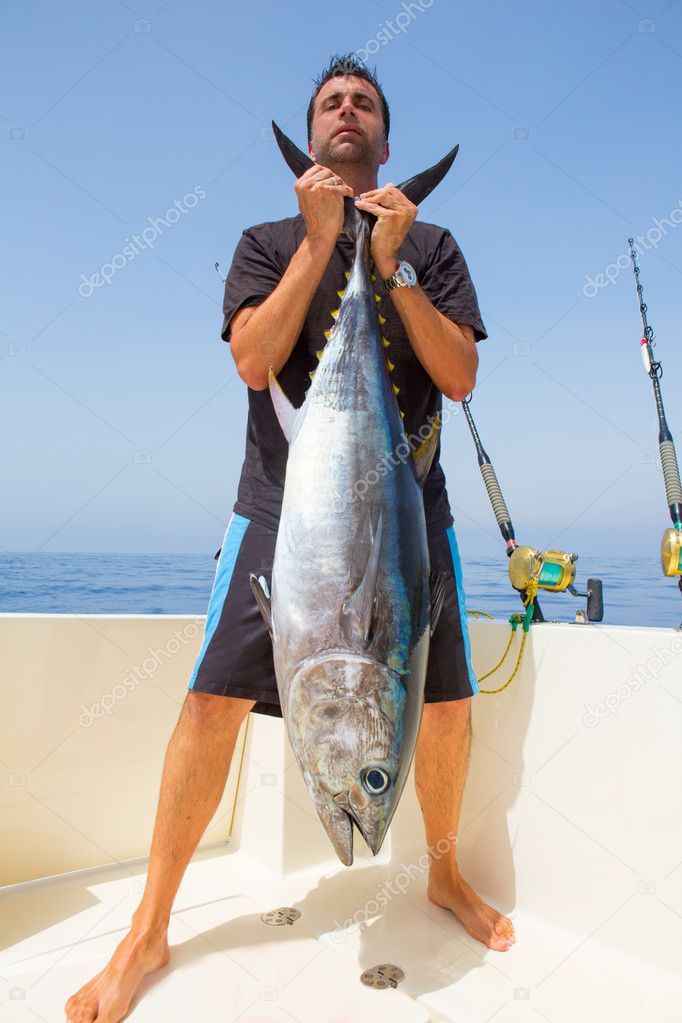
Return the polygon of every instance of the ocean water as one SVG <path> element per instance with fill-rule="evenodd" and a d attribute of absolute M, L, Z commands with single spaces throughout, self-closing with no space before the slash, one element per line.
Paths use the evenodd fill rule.
<path fill-rule="evenodd" d="M 98 614 L 205 614 L 217 563 L 210 555 L 3 552 L 0 562 L 0 612 Z M 682 598 L 676 580 L 663 578 L 657 558 L 616 559 L 580 555 L 575 587 L 585 591 L 588 577 L 602 578 L 604 591 L 604 623 L 624 625 L 678 627 L 682 621 Z M 521 609 L 521 601 L 508 582 L 506 556 L 499 559 L 466 556 L 462 550 L 462 562 L 467 608 L 485 611 L 502 620 Z M 585 605 L 584 599 L 565 594 L 541 594 L 541 606 L 546 620 L 573 621 L 577 609 Z"/>

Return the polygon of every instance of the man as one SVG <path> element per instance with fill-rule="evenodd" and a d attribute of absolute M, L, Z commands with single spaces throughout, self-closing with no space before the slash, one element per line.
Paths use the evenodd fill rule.
<path fill-rule="evenodd" d="M 377 171 L 388 159 L 389 108 L 376 78 L 353 55 L 334 59 L 318 81 L 308 112 L 309 155 L 316 163 L 295 183 L 300 215 L 245 230 L 234 255 L 225 290 L 223 339 L 229 342 L 238 373 L 250 389 L 245 458 L 234 508 L 223 542 L 207 616 L 204 641 L 189 684 L 189 691 L 166 754 L 145 890 L 128 932 L 105 969 L 69 999 L 64 1010 L 72 1023 L 119 1023 L 143 976 L 168 961 L 167 929 L 173 902 L 186 867 L 221 798 L 239 727 L 249 711 L 280 715 L 270 640 L 248 585 L 248 572 L 255 570 L 270 578 L 288 449 L 267 390 L 268 367 L 272 366 L 290 400 L 300 406 L 339 299 L 353 255 L 353 242 L 343 234 L 343 198 L 360 196 L 358 207 L 377 215 L 370 244 L 396 387 L 408 437 L 441 406 L 442 394 L 459 401 L 474 387 L 477 362 L 476 341 L 487 337 L 463 255 L 448 231 L 416 221 L 417 209 L 392 184 L 377 189 Z M 470 745 L 470 702 L 478 687 L 470 662 L 460 563 L 438 451 L 423 492 L 432 565 L 448 575 L 443 612 L 431 642 L 423 718 L 415 758 L 415 780 L 430 850 L 457 829 Z M 453 843 L 449 853 L 432 858 L 427 895 L 435 904 L 451 909 L 469 933 L 492 949 L 506 951 L 515 941 L 512 922 L 484 902 L 459 874 Z M 409 270 L 394 276 L 402 259 L 412 265 L 419 283 L 408 287 Z"/>

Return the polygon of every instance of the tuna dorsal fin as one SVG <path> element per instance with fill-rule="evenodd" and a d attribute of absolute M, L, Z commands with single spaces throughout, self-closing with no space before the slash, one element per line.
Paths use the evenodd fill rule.
<path fill-rule="evenodd" d="M 423 485 L 430 469 L 436 452 L 440 435 L 440 417 L 438 414 L 433 420 L 428 434 L 419 446 L 412 453 L 415 468 L 420 485 Z"/>
<path fill-rule="evenodd" d="M 431 622 L 430 633 L 433 635 L 441 613 L 444 601 L 445 594 L 446 574 L 442 572 L 437 572 L 431 568 L 429 579 L 431 598 L 431 607 L 430 612 Z"/>
<path fill-rule="evenodd" d="M 366 649 L 370 642 L 376 602 L 376 588 L 381 547 L 383 514 L 381 510 L 373 536 L 370 528 L 370 552 L 363 577 L 357 588 L 342 604 L 342 627 L 347 639 L 356 647 L 359 643 L 362 649 Z"/>
<path fill-rule="evenodd" d="M 271 603 L 269 590 L 267 582 L 263 576 L 257 577 L 254 573 L 250 573 L 249 578 L 250 585 L 264 621 L 272 639 L 272 628 Z"/>
<path fill-rule="evenodd" d="M 296 418 L 299 411 L 289 400 L 278 381 L 271 367 L 268 374 L 269 388 L 275 412 L 283 432 L 288 442 L 290 444 L 295 432 Z"/>
<path fill-rule="evenodd" d="M 448 172 L 458 153 L 459 145 L 457 145 L 437 163 L 431 167 L 413 176 L 397 186 L 409 200 L 418 206 L 434 189 Z"/>

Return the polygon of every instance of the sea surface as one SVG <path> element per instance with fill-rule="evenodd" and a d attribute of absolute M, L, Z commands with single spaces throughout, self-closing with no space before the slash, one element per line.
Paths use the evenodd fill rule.
<path fill-rule="evenodd" d="M 205 614 L 217 563 L 211 555 L 4 552 L 0 558 L 0 612 L 92 614 Z M 576 588 L 585 592 L 588 576 L 602 578 L 604 598 L 604 621 L 611 624 L 668 627 L 678 627 L 682 621 L 682 597 L 676 580 L 663 578 L 657 558 L 604 558 L 581 555 L 577 565 Z M 468 557 L 462 554 L 466 608 L 484 611 L 502 620 L 521 609 L 521 600 L 509 584 L 506 558 Z M 541 595 L 541 607 L 547 620 L 572 621 L 578 608 L 585 606 L 585 598 L 546 593 Z"/>

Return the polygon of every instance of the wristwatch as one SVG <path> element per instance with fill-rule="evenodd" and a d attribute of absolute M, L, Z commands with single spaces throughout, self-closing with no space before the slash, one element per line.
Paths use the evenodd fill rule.
<path fill-rule="evenodd" d="M 401 287 L 414 287 L 417 283 L 417 276 L 415 271 L 409 262 L 402 260 L 394 274 L 383 282 L 386 289 L 388 292 Z"/>

